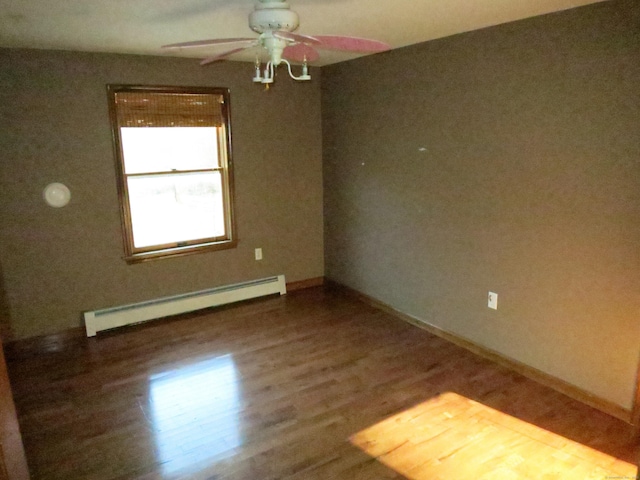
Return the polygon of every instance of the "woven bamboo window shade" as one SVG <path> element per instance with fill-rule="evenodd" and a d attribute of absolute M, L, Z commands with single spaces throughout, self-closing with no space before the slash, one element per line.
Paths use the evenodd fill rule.
<path fill-rule="evenodd" d="M 114 95 L 117 108 L 117 119 L 119 127 L 218 127 L 223 125 L 223 109 L 224 97 L 218 94 L 200 94 L 145 92 L 118 92 Z"/>

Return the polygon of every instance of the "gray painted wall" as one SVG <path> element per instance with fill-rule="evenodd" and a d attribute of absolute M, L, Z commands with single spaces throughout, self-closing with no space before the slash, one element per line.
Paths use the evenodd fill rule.
<path fill-rule="evenodd" d="M 125 304 L 283 273 L 290 282 L 324 275 L 323 254 L 320 82 L 319 70 L 310 84 L 295 84 L 281 75 L 268 93 L 251 82 L 252 65 L 224 62 L 203 68 L 194 59 L 186 59 L 28 50 L 0 50 L 0 106 L 2 158 L 0 164 L 0 262 L 3 274 L 2 317 L 3 331 L 14 339 L 53 333 L 81 325 L 81 311 Z M 231 105 L 238 245 L 237 249 L 153 261 L 129 266 L 124 261 L 113 153 L 105 87 L 109 83 L 159 85 L 199 85 L 231 88 Z M 55 210 L 42 201 L 42 188 L 52 181 L 65 183 L 73 194 L 69 206 Z M 265 260 L 255 262 L 253 249 L 262 246 Z"/>
<path fill-rule="evenodd" d="M 326 275 L 417 318 L 552 375 L 626 408 L 631 408 L 640 341 L 640 9 L 637 2 L 607 2 L 469 33 L 324 68 L 322 105 L 325 200 L 325 253 Z M 498 311 L 487 309 L 488 290 L 499 293 Z"/>

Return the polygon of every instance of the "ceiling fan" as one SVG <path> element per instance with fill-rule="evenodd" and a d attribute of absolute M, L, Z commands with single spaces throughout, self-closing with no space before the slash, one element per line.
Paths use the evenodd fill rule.
<path fill-rule="evenodd" d="M 390 46 L 380 41 L 354 37 L 329 35 L 316 35 L 312 36 L 295 33 L 299 25 L 299 15 L 289 7 L 287 0 L 257 0 L 254 9 L 249 16 L 249 28 L 260 35 L 256 38 L 232 38 L 203 40 L 163 45 L 165 49 L 179 49 L 230 45 L 230 49 L 222 53 L 203 59 L 200 64 L 205 65 L 222 59 L 249 48 L 260 47 L 266 50 L 269 58 L 263 70 L 260 61 L 256 59 L 254 82 L 268 85 L 274 82 L 275 68 L 284 63 L 291 78 L 300 81 L 311 80 L 307 65 L 320 57 L 317 49 L 324 49 L 363 53 L 375 53 L 389 50 Z M 302 64 L 302 73 L 298 76 L 293 75 L 290 61 Z"/>

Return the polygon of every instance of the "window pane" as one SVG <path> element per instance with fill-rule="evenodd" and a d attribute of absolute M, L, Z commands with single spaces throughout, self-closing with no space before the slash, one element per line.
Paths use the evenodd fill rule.
<path fill-rule="evenodd" d="M 174 170 L 196 170 L 217 168 L 219 164 L 218 158 L 217 127 L 122 127 L 120 130 L 124 157 L 125 173 L 129 174 L 159 172 L 166 172 Z"/>
<path fill-rule="evenodd" d="M 177 242 L 225 236 L 225 228 L 224 209 L 221 172 L 208 172 L 204 173 L 175 174 L 128 177 L 129 198 L 133 228 L 134 246 L 138 248 Z"/>

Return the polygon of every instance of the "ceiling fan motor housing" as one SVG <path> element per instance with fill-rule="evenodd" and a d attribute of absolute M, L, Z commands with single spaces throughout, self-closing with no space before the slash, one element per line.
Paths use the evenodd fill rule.
<path fill-rule="evenodd" d="M 267 1 L 261 0 L 256 6 L 249 16 L 249 25 L 252 30 L 258 33 L 280 30 L 291 32 L 295 31 L 299 25 L 299 19 L 298 14 L 290 9 L 289 4 L 285 1 Z"/>

